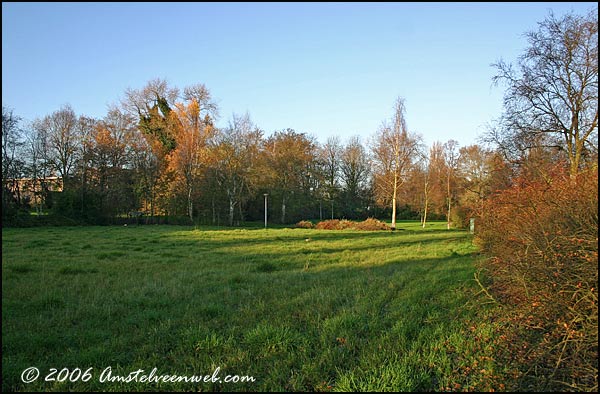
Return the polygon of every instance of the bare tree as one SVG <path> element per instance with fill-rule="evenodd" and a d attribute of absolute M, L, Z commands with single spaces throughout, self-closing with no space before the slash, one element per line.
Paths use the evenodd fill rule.
<path fill-rule="evenodd" d="M 320 147 L 318 156 L 322 166 L 323 170 L 325 184 L 324 185 L 326 198 L 330 201 L 331 211 L 331 219 L 334 219 L 334 203 L 339 191 L 340 158 L 342 149 L 340 139 L 337 135 L 329 137 L 324 145 Z"/>
<path fill-rule="evenodd" d="M 199 83 L 197 84 L 191 85 L 184 88 L 183 99 L 185 101 L 190 102 L 194 100 L 198 103 L 200 115 L 204 116 L 208 115 L 213 121 L 217 119 L 219 115 L 218 112 L 218 105 L 214 100 L 208 88 L 203 84 Z"/>
<path fill-rule="evenodd" d="M 164 100 L 166 104 L 173 105 L 177 100 L 179 96 L 179 89 L 168 86 L 168 82 L 163 79 L 157 78 L 150 81 L 141 89 L 134 89 L 128 88 L 125 92 L 125 98 L 122 102 L 123 107 L 131 114 L 135 116 L 150 116 L 153 108 L 161 105 L 161 100 Z M 166 116 L 169 114 L 164 113 L 161 115 Z"/>
<path fill-rule="evenodd" d="M 396 227 L 396 213 L 398 192 L 407 178 L 411 166 L 421 143 L 421 137 L 408 131 L 405 119 L 405 108 L 404 99 L 398 98 L 395 105 L 395 112 L 390 125 L 384 122 L 376 134 L 374 144 L 372 148 L 374 158 L 376 194 L 382 202 L 391 202 L 392 212 L 391 227 L 394 231 Z"/>
<path fill-rule="evenodd" d="M 79 140 L 77 134 L 77 117 L 71 106 L 67 104 L 60 109 L 47 116 L 40 122 L 38 127 L 42 128 L 47 136 L 47 142 L 50 149 L 50 157 L 54 168 L 62 179 L 63 183 L 63 188 L 67 188 L 69 177 L 77 159 L 79 144 Z"/>
<path fill-rule="evenodd" d="M 598 97 L 598 25 L 597 8 L 584 16 L 569 14 L 557 19 L 552 13 L 540 24 L 538 30 L 525 33 L 530 45 L 519 58 L 516 70 L 509 64 L 501 60 L 493 65 L 499 72 L 493 79 L 494 83 L 504 82 L 507 87 L 504 98 L 504 113 L 501 119 L 501 127 L 491 131 L 488 136 L 507 153 L 522 152 L 541 144 L 554 147 L 566 152 L 571 176 L 576 176 L 587 154 L 594 156 L 597 151 Z"/>
<path fill-rule="evenodd" d="M 34 200 L 37 212 L 41 213 L 42 208 L 47 202 L 47 194 L 48 188 L 47 179 L 53 171 L 47 130 L 43 126 L 43 120 L 37 119 L 32 122 L 27 138 L 27 154 L 29 158 L 29 173 L 32 179 L 32 187 L 37 193 L 34 192 Z"/>
<path fill-rule="evenodd" d="M 7 180 L 11 162 L 14 161 L 19 134 L 19 129 L 18 125 L 20 118 L 12 113 L 13 111 L 3 106 L 2 109 L 2 174 L 3 180 Z"/>
<path fill-rule="evenodd" d="M 233 227 L 236 207 L 239 213 L 240 219 L 243 220 L 242 204 L 247 200 L 253 190 L 258 176 L 257 169 L 257 162 L 261 144 L 262 132 L 251 120 L 250 115 L 239 116 L 234 114 L 227 128 L 223 130 L 217 138 L 217 143 L 214 150 L 216 172 L 219 185 L 223 188 L 229 201 L 229 225 Z"/>
<path fill-rule="evenodd" d="M 90 176 L 92 161 L 92 154 L 93 144 L 92 140 L 94 131 L 96 128 L 98 121 L 92 118 L 84 116 L 79 116 L 76 126 L 78 137 L 80 141 L 80 153 L 78 156 L 77 171 L 80 181 L 80 190 L 81 202 L 80 204 L 82 216 L 86 207 L 85 201 L 91 176 Z"/>
<path fill-rule="evenodd" d="M 449 230 L 451 226 L 451 210 L 454 194 L 452 187 L 455 180 L 459 157 L 458 146 L 458 142 L 454 140 L 450 140 L 443 144 L 446 172 L 446 177 L 447 219 L 447 229 Z"/>
<path fill-rule="evenodd" d="M 472 212 L 478 212 L 483 215 L 483 204 L 489 192 L 492 172 L 492 153 L 484 149 L 478 145 L 472 145 L 466 147 L 460 148 L 459 155 L 460 159 L 458 163 L 458 173 L 460 177 L 463 192 L 461 193 L 462 201 L 461 205 L 469 207 Z"/>
<path fill-rule="evenodd" d="M 3 106 L 2 109 L 2 170 L 3 208 L 8 209 L 8 202 L 12 195 L 15 195 L 17 201 L 20 205 L 20 186 L 18 179 L 21 175 L 23 171 L 24 163 L 20 154 L 20 151 L 23 145 L 20 126 L 19 125 L 21 118 L 13 113 L 13 111 Z"/>
<path fill-rule="evenodd" d="M 423 174 L 423 206 L 422 227 L 425 228 L 427 221 L 427 217 L 431 195 L 431 173 L 430 158 L 424 154 L 422 158 Z"/>
<path fill-rule="evenodd" d="M 366 195 L 365 191 L 369 177 L 370 172 L 369 159 L 368 155 L 358 136 L 350 138 L 344 148 L 340 157 L 340 173 L 342 186 L 345 199 L 345 204 L 347 208 L 353 209 L 361 204 Z"/>

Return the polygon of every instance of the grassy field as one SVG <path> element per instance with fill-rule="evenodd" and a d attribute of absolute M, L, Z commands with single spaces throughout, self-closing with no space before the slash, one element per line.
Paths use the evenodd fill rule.
<path fill-rule="evenodd" d="M 476 250 L 467 231 L 445 230 L 442 222 L 423 230 L 417 223 L 401 223 L 397 232 L 326 231 L 298 229 L 219 229 L 166 226 L 93 227 L 3 229 L 2 241 L 2 391 L 118 391 L 182 390 L 201 391 L 412 391 L 490 389 L 498 369 L 493 360 L 493 328 L 478 316 L 482 309 L 473 277 Z M 109 366 L 113 375 L 126 376 L 142 368 L 147 375 L 155 367 L 158 375 L 212 375 L 218 366 L 221 379 L 229 375 L 252 376 L 256 381 L 241 383 L 208 382 L 194 383 L 100 382 L 100 376 Z M 22 373 L 29 367 L 37 367 L 41 374 L 33 383 L 22 383 Z M 86 382 L 78 375 L 91 368 Z M 48 383 L 43 379 L 56 368 Z"/>

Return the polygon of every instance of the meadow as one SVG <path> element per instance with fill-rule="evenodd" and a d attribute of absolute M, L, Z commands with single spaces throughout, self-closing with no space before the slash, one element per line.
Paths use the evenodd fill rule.
<path fill-rule="evenodd" d="M 201 227 L 151 226 L 2 229 L 2 391 L 441 391 L 502 389 L 498 376 L 503 372 L 494 361 L 494 327 L 485 321 L 487 310 L 473 277 L 478 252 L 465 230 L 446 230 L 440 221 L 423 230 L 418 223 L 404 222 L 396 232 L 334 231 L 308 229 L 232 229 Z M 213 381 L 196 383 L 100 382 L 100 375 L 108 366 L 114 375 L 125 376 L 141 368 L 147 374 L 155 367 L 158 375 L 212 375 L 217 367 L 221 378 L 229 375 L 252 376 L 255 381 L 231 383 Z M 39 369 L 41 376 L 32 383 L 23 383 L 21 374 L 31 366 Z M 90 372 L 85 383 L 76 369 Z M 54 367 L 57 371 L 48 383 L 44 379 Z"/>

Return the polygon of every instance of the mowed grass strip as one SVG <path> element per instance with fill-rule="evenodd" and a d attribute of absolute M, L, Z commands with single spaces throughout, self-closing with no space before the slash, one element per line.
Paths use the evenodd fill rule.
<path fill-rule="evenodd" d="M 477 312 L 468 307 L 473 281 L 475 247 L 466 231 L 445 230 L 440 222 L 423 231 L 417 223 L 401 223 L 403 231 L 389 232 L 338 231 L 294 229 L 193 229 L 188 227 L 154 226 L 3 229 L 2 242 L 2 391 L 147 391 L 151 390 L 236 391 L 379 391 L 414 391 L 469 387 L 469 380 L 456 375 L 460 368 L 474 360 L 483 350 L 474 346 L 473 332 L 465 329 Z M 99 382 L 100 373 L 110 365 L 113 375 L 125 376 L 142 368 L 146 374 L 156 367 L 159 375 L 208 375 L 219 366 L 221 378 L 227 375 L 253 376 L 257 381 L 245 383 L 185 383 Z M 86 382 L 44 382 L 43 377 L 51 368 L 92 369 L 92 379 Z M 22 382 L 21 373 L 32 365 L 41 371 L 42 377 L 29 385 Z"/>

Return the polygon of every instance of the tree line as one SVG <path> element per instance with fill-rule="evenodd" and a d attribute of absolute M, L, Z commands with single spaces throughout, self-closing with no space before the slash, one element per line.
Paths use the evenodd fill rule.
<path fill-rule="evenodd" d="M 143 223 L 179 218 L 179 222 L 232 225 L 263 218 L 263 195 L 268 194 L 270 220 L 280 223 L 293 223 L 304 219 L 392 217 L 394 228 L 396 218 L 417 219 L 443 218 L 460 226 L 487 195 L 508 181 L 501 176 L 502 161 L 497 153 L 475 145 L 459 148 L 456 141 L 439 142 L 428 148 L 424 146 L 422 136 L 408 130 L 406 125 L 404 99 L 398 98 L 392 118 L 384 121 L 366 144 L 356 135 L 344 141 L 337 135 L 320 144 L 312 135 L 291 129 L 279 130 L 268 135 L 247 115 L 233 115 L 225 127 L 215 127 L 218 109 L 208 88 L 203 83 L 185 87 L 182 91 L 157 78 L 139 89 L 128 89 L 120 105 L 113 105 L 101 119 L 78 115 L 69 104 L 25 126 L 11 109 L 3 107 L 3 222 L 14 219 L 19 211 L 52 212 L 86 223 L 114 223 L 115 219 L 143 213 Z M 48 181 L 52 176 L 62 181 L 61 192 L 53 191 Z"/>
<path fill-rule="evenodd" d="M 595 23 L 589 15 L 582 22 L 572 15 L 560 22 L 549 17 L 542 31 L 530 33 L 531 47 L 520 59 L 517 71 L 503 60 L 494 65 L 498 72 L 493 81 L 506 83 L 505 110 L 498 122 L 481 139 L 481 143 L 462 147 L 455 140 L 439 141 L 426 148 L 422 136 L 407 127 L 404 98 L 397 98 L 390 118 L 383 121 L 367 142 L 356 136 L 343 141 L 337 136 L 320 143 L 308 133 L 287 128 L 267 134 L 246 115 L 233 115 L 225 127 L 215 127 L 219 110 L 208 88 L 200 83 L 179 89 L 158 78 L 137 89 L 127 89 L 121 102 L 110 107 L 104 117 L 98 119 L 75 113 L 69 104 L 26 125 L 11 109 L 3 106 L 2 123 L 3 224 L 10 224 L 21 212 L 54 213 L 85 223 L 113 223 L 119 218 L 143 215 L 143 222 L 183 219 L 189 223 L 232 225 L 263 218 L 263 200 L 268 194 L 270 220 L 280 223 L 293 223 L 300 220 L 332 218 L 363 219 L 368 217 L 391 218 L 393 229 L 398 219 L 443 219 L 450 225 L 464 226 L 470 217 L 481 217 L 484 200 L 512 185 L 523 174 L 543 177 L 548 163 L 566 163 L 572 176 L 597 159 L 597 59 L 597 38 L 584 31 Z M 553 47 L 563 28 L 570 29 L 560 48 Z M 48 179 L 60 179 L 62 192 L 53 191 Z"/>

